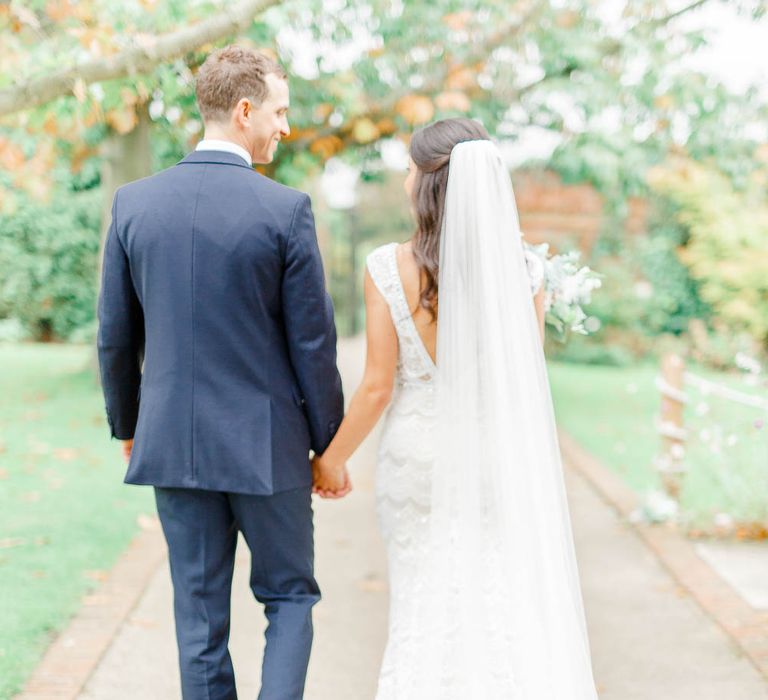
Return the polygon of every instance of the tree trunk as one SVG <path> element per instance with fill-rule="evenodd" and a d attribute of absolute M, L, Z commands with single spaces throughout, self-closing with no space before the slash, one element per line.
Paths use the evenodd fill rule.
<path fill-rule="evenodd" d="M 150 140 L 151 122 L 146 104 L 138 109 L 138 122 L 135 128 L 129 133 L 122 135 L 112 131 L 102 143 L 103 164 L 101 181 L 102 193 L 101 240 L 97 284 L 100 289 L 104 247 L 107 231 L 111 221 L 111 209 L 115 191 L 119 186 L 140 178 L 150 175 L 152 170 Z M 94 352 L 91 366 L 98 377 L 98 360 Z"/>
<path fill-rule="evenodd" d="M 151 122 L 146 106 L 139 108 L 137 125 L 129 134 L 120 135 L 112 130 L 102 144 L 103 165 L 102 170 L 102 190 L 103 194 L 102 217 L 102 230 L 105 234 L 111 219 L 111 207 L 115 191 L 119 186 L 151 174 L 150 126 Z M 102 250 L 104 240 L 102 235 Z"/>

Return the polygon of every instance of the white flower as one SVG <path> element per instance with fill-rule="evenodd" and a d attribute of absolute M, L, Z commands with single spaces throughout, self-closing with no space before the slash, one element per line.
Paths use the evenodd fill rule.
<path fill-rule="evenodd" d="M 678 511 L 678 505 L 676 501 L 662 491 L 655 490 L 647 493 L 643 505 L 643 511 L 646 518 L 653 522 L 658 522 L 670 519 L 676 516 Z"/>
<path fill-rule="evenodd" d="M 730 529 L 733 527 L 734 523 L 732 516 L 724 512 L 720 512 L 715 514 L 713 518 L 713 522 L 716 527 L 724 529 Z"/>
<path fill-rule="evenodd" d="M 752 374 L 758 374 L 763 370 L 759 362 L 753 358 L 742 352 L 738 352 L 735 356 L 735 363 L 739 368 Z"/>
<path fill-rule="evenodd" d="M 634 286 L 634 292 L 636 297 L 640 299 L 650 299 L 653 295 L 653 287 L 650 282 L 643 280 L 638 282 Z"/>
<path fill-rule="evenodd" d="M 162 99 L 155 99 L 150 102 L 149 107 L 149 114 L 152 120 L 156 120 L 160 118 L 164 111 L 164 104 Z"/>

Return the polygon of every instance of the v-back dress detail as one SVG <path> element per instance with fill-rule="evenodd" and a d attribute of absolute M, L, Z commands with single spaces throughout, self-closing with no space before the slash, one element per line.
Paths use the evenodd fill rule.
<path fill-rule="evenodd" d="M 367 265 L 371 278 L 389 306 L 398 339 L 398 357 L 394 393 L 386 416 L 378 452 L 376 479 L 376 498 L 379 523 L 387 547 L 390 593 L 388 639 L 380 673 L 377 700 L 398 700 L 407 696 L 414 665 L 409 649 L 418 630 L 413 629 L 414 611 L 421 597 L 418 589 L 418 562 L 422 560 L 427 542 L 433 454 L 435 367 L 418 333 L 409 308 L 398 271 L 396 253 L 397 243 L 390 243 L 375 250 L 368 256 Z"/>
<path fill-rule="evenodd" d="M 388 639 L 380 672 L 376 700 L 430 700 L 425 698 L 412 698 L 414 675 L 419 672 L 419 661 L 414 656 L 422 631 L 416 625 L 418 607 L 429 593 L 421 583 L 419 563 L 425 561 L 429 537 L 429 525 L 436 418 L 435 394 L 437 370 L 415 326 L 399 274 L 396 254 L 397 242 L 376 248 L 367 258 L 367 268 L 374 283 L 388 304 L 398 339 L 398 356 L 394 393 L 386 415 L 378 451 L 375 488 L 378 519 L 387 549 L 390 593 Z M 533 291 L 537 290 L 542 278 L 541 264 L 534 255 L 527 263 Z M 450 700 L 462 698 L 460 681 L 447 689 L 435 689 L 435 699 Z"/>

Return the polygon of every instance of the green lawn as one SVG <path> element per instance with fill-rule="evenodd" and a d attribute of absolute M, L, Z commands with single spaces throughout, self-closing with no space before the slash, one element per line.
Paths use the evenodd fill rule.
<path fill-rule="evenodd" d="M 649 364 L 630 367 L 607 367 L 552 362 L 549 367 L 550 380 L 559 424 L 608 467 L 618 473 L 630 487 L 639 493 L 658 487 L 658 478 L 652 463 L 660 445 L 654 422 L 660 407 L 659 394 L 653 383 L 658 367 Z M 685 422 L 690 434 L 686 449 L 687 472 L 683 484 L 681 508 L 690 527 L 711 529 L 714 514 L 724 512 L 741 521 L 768 522 L 768 426 L 758 429 L 755 424 L 760 412 L 689 390 L 691 400 L 685 411 Z M 719 382 L 746 391 L 739 377 L 694 369 L 697 373 Z"/>
<path fill-rule="evenodd" d="M 65 624 L 83 596 L 110 567 L 136 531 L 137 514 L 155 512 L 150 489 L 122 485 L 124 467 L 117 442 L 110 441 L 103 414 L 102 396 L 90 368 L 93 350 L 89 347 L 64 345 L 0 344 L 0 601 L 0 700 L 7 700 L 19 688 L 55 632 Z M 657 371 L 653 364 L 622 368 L 550 363 L 550 376 L 559 424 L 639 493 L 658 484 L 652 464 L 659 443 L 653 422 L 660 400 L 652 383 Z M 712 410 L 727 435 L 740 434 L 739 442 L 722 453 L 739 468 L 728 470 L 695 440 L 690 447 L 691 471 L 685 482 L 683 508 L 703 519 L 723 508 L 735 515 L 765 514 L 768 472 L 768 430 L 761 431 L 758 441 L 737 410 Z M 696 421 L 696 401 L 688 411 L 693 430 L 700 431 Z"/>
<path fill-rule="evenodd" d="M 111 441 L 103 415 L 101 392 L 89 367 L 94 353 L 90 347 L 57 345 L 0 344 L 0 602 L 0 699 L 6 700 L 18 691 L 56 631 L 61 629 L 76 609 L 83 594 L 94 587 L 135 533 L 138 513 L 155 511 L 150 490 L 123 485 L 124 466 L 117 441 Z"/>

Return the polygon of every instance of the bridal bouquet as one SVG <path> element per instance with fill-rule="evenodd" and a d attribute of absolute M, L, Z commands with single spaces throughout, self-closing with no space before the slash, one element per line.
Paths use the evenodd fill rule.
<path fill-rule="evenodd" d="M 599 329 L 600 323 L 597 318 L 587 316 L 582 307 L 589 303 L 593 291 L 601 287 L 600 275 L 588 267 L 579 265 L 580 252 L 575 251 L 563 254 L 549 255 L 549 244 L 531 245 L 524 242 L 524 246 L 541 260 L 544 270 L 544 278 L 546 323 L 554 328 L 561 338 L 565 338 L 570 331 L 586 335 Z"/>

